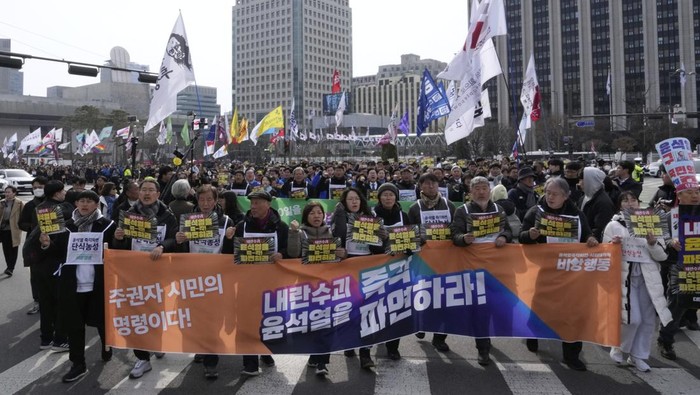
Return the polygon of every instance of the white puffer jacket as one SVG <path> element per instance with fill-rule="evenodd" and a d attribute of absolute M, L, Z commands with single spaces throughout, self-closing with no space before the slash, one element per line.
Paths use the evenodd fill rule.
<path fill-rule="evenodd" d="M 652 246 L 645 243 L 651 257 L 656 262 L 650 263 L 634 263 L 623 260 L 622 265 L 622 324 L 629 324 L 630 308 L 630 302 L 628 285 L 630 281 L 631 268 L 633 264 L 639 265 L 649 294 L 653 304 L 662 324 L 665 325 L 672 321 L 672 316 L 667 304 L 663 289 L 660 272 L 660 266 L 658 262 L 663 261 L 668 257 L 660 241 Z M 620 214 L 616 214 L 605 228 L 603 239 L 604 243 L 611 242 L 614 236 L 619 236 L 624 239 L 630 237 L 627 229 L 623 224 L 618 221 L 622 218 Z"/>

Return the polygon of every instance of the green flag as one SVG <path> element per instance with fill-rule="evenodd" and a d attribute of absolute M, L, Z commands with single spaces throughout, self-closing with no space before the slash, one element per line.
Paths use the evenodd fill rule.
<path fill-rule="evenodd" d="M 184 141 L 185 145 L 186 146 L 190 145 L 189 129 L 188 126 L 187 121 L 183 126 L 183 127 L 180 134 L 183 141 Z"/>
<path fill-rule="evenodd" d="M 166 127 L 166 142 L 167 144 L 171 144 L 173 134 L 172 129 L 172 125 L 171 118 L 169 117 L 167 118 Z"/>

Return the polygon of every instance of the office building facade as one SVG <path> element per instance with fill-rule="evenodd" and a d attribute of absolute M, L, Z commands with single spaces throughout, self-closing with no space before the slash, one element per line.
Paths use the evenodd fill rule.
<path fill-rule="evenodd" d="M 331 92 L 333 71 L 338 69 L 342 89 L 349 91 L 352 73 L 352 14 L 347 0 L 237 0 L 232 10 L 232 106 L 238 109 L 240 115 L 258 121 L 266 114 L 281 104 L 287 113 L 294 99 L 296 118 L 300 121 L 314 115 L 320 115 L 322 111 L 323 95 Z"/>
<path fill-rule="evenodd" d="M 0 68 L 0 94 L 21 95 L 23 94 L 23 74 L 21 71 L 9 68 Z M 0 39 L 0 51 L 11 52 L 11 39 Z"/>

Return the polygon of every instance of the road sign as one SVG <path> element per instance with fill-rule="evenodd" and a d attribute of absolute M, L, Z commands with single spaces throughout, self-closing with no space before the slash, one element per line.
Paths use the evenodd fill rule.
<path fill-rule="evenodd" d="M 576 126 L 579 127 L 592 127 L 595 125 L 595 121 L 593 120 L 581 120 L 576 122 Z"/>

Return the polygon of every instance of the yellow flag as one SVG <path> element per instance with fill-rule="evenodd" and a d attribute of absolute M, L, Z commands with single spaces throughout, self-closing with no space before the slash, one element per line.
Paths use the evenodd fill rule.
<path fill-rule="evenodd" d="M 234 111 L 233 117 L 230 126 L 229 134 L 230 132 L 230 137 L 229 141 L 233 143 L 237 143 L 238 134 L 239 130 L 238 116 L 237 107 Z"/>
<path fill-rule="evenodd" d="M 251 132 L 249 138 L 256 144 L 259 137 L 260 136 L 267 133 L 273 133 L 275 129 L 284 128 L 284 118 L 283 113 L 282 106 L 279 106 L 266 115 L 254 128 Z"/>
<path fill-rule="evenodd" d="M 243 118 L 242 118 L 240 122 L 239 129 L 236 142 L 239 143 L 248 140 L 248 121 L 245 117 Z"/>

